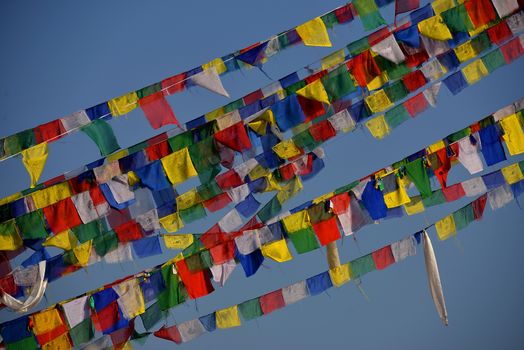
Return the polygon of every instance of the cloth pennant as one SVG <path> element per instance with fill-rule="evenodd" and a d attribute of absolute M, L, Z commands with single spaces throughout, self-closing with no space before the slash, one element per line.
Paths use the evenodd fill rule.
<path fill-rule="evenodd" d="M 324 23 L 320 17 L 314 19 L 296 27 L 296 31 L 306 46 L 311 46 L 332 47 L 326 27 Z"/>
<path fill-rule="evenodd" d="M 99 149 L 102 156 L 107 156 L 120 148 L 111 126 L 105 121 L 101 119 L 98 119 L 81 128 L 81 131 L 88 135 L 97 145 Z"/>
<path fill-rule="evenodd" d="M 30 176 L 31 182 L 31 188 L 35 187 L 43 171 L 48 155 L 48 145 L 46 141 L 40 144 L 22 151 L 22 157 L 23 163 Z"/>
<path fill-rule="evenodd" d="M 191 82 L 210 91 L 229 98 L 230 96 L 223 86 L 215 67 L 210 68 L 199 73 L 194 75 L 189 78 Z"/>
<path fill-rule="evenodd" d="M 151 126 L 155 129 L 159 128 L 166 125 L 173 124 L 180 126 L 179 122 L 175 116 L 171 108 L 165 98 L 162 92 L 158 92 L 145 97 L 143 99 L 139 100 L 139 104 Z"/>
<path fill-rule="evenodd" d="M 328 104 L 330 103 L 329 98 L 325 89 L 320 79 L 315 81 L 296 91 L 296 94 L 303 97 Z"/>

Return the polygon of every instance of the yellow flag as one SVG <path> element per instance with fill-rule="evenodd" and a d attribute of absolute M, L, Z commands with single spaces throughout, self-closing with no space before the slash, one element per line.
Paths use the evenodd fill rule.
<path fill-rule="evenodd" d="M 461 63 L 465 62 L 476 57 L 477 53 L 473 45 L 472 46 L 472 41 L 470 40 L 456 47 L 454 50 L 457 57 Z"/>
<path fill-rule="evenodd" d="M 314 46 L 331 47 L 332 45 L 325 25 L 321 18 L 317 16 L 317 18 L 300 25 L 296 27 L 296 31 L 303 41 L 304 45 L 309 46 Z"/>
<path fill-rule="evenodd" d="M 72 194 L 68 182 L 64 182 L 35 192 L 31 194 L 34 203 L 37 209 L 49 206 L 63 199 L 71 197 Z"/>
<path fill-rule="evenodd" d="M 376 117 L 371 119 L 366 122 L 366 126 L 374 138 L 381 139 L 383 138 L 390 133 L 390 129 L 389 126 L 386 121 L 384 115 L 380 115 Z"/>
<path fill-rule="evenodd" d="M 131 186 L 133 186 L 137 184 L 141 181 L 137 174 L 133 171 L 131 171 L 127 173 L 128 177 L 128 184 Z"/>
<path fill-rule="evenodd" d="M 295 176 L 292 181 L 288 182 L 286 185 L 282 186 L 282 188 L 276 195 L 277 199 L 281 204 L 285 202 L 292 197 L 297 193 L 303 189 L 303 186 L 301 181 L 299 177 Z"/>
<path fill-rule="evenodd" d="M 192 234 L 177 234 L 173 235 L 163 235 L 164 242 L 167 248 L 170 249 L 184 249 L 191 245 L 194 241 L 194 238 Z"/>
<path fill-rule="evenodd" d="M 53 339 L 41 347 L 42 350 L 66 350 L 73 349 L 68 336 L 67 332 Z"/>
<path fill-rule="evenodd" d="M 341 49 L 329 55 L 321 60 L 322 69 L 324 70 L 338 65 L 344 62 L 345 60 L 345 54 L 344 49 Z"/>
<path fill-rule="evenodd" d="M 110 163 L 114 161 L 116 161 L 122 158 L 123 158 L 129 154 L 129 150 L 127 149 L 123 149 L 119 151 L 108 156 L 107 157 L 107 162 Z"/>
<path fill-rule="evenodd" d="M 174 213 L 169 215 L 161 218 L 160 217 L 159 222 L 166 231 L 172 233 L 177 231 L 183 227 L 184 227 L 184 225 L 177 211 Z"/>
<path fill-rule="evenodd" d="M 70 230 L 67 230 L 51 236 L 46 239 L 46 241 L 41 245 L 46 246 L 53 246 L 65 250 L 70 250 L 74 248 L 78 243 L 78 241 L 76 237 Z"/>
<path fill-rule="evenodd" d="M 62 325 L 62 320 L 56 308 L 53 308 L 36 313 L 31 316 L 33 323 L 33 330 L 34 334 L 39 335 L 46 333 L 53 330 L 61 325 Z"/>
<path fill-rule="evenodd" d="M 271 173 L 266 176 L 267 185 L 265 189 L 264 188 L 264 192 L 278 191 L 282 189 L 282 187 L 279 183 L 275 178 L 275 176 Z"/>
<path fill-rule="evenodd" d="M 392 103 L 384 90 L 380 90 L 375 93 L 365 98 L 366 105 L 368 106 L 373 113 L 377 113 L 378 112 L 383 111 L 393 106 L 393 103 Z"/>
<path fill-rule="evenodd" d="M 184 255 L 183 252 L 179 252 L 175 257 L 169 260 L 163 264 L 162 263 L 162 267 L 166 267 L 167 266 L 172 265 L 172 270 L 173 269 L 175 269 L 176 271 L 175 266 L 177 266 L 172 264 L 174 264 L 179 261 L 184 259 Z M 175 272 L 174 272 L 175 274 L 177 273 Z"/>
<path fill-rule="evenodd" d="M 265 176 L 269 174 L 271 172 L 266 168 L 264 167 L 259 164 L 257 164 L 249 173 L 249 177 L 251 181 L 253 181 L 260 178 Z"/>
<path fill-rule="evenodd" d="M 122 349 L 120 350 L 134 350 L 134 348 L 131 341 L 127 341 L 124 345 Z"/>
<path fill-rule="evenodd" d="M 272 147 L 273 151 L 281 158 L 284 159 L 288 159 L 296 156 L 302 154 L 301 149 L 296 146 L 292 139 L 289 139 L 282 141 Z"/>
<path fill-rule="evenodd" d="M 349 263 L 347 263 L 336 267 L 329 270 L 329 274 L 332 282 L 336 287 L 339 287 L 350 281 L 351 277 L 351 271 Z"/>
<path fill-rule="evenodd" d="M 433 0 L 432 7 L 433 9 L 435 14 L 440 14 L 445 11 L 455 6 L 455 4 L 454 0 L 435 0 L 434 2 Z"/>
<path fill-rule="evenodd" d="M 221 75 L 222 74 L 227 71 L 227 68 L 224 62 L 221 58 L 215 58 L 215 59 L 207 63 L 202 65 L 202 69 L 205 70 L 212 69 L 210 68 L 215 67 L 217 74 Z"/>
<path fill-rule="evenodd" d="M 397 178 L 398 189 L 395 191 L 388 193 L 386 193 L 383 195 L 385 203 L 388 208 L 395 208 L 410 202 L 411 200 L 402 184 L 401 185 Z"/>
<path fill-rule="evenodd" d="M 224 309 L 216 311 L 216 326 L 221 329 L 236 327 L 242 325 L 239 317 L 237 305 Z"/>
<path fill-rule="evenodd" d="M 90 240 L 86 242 L 79 245 L 74 248 L 73 247 L 73 252 L 77 260 L 78 261 L 76 265 L 81 266 L 87 266 L 88 264 L 91 253 L 92 245 L 92 240 Z"/>
<path fill-rule="evenodd" d="M 410 198 L 404 188 L 400 188 L 397 190 L 383 195 L 387 208 L 394 208 L 406 204 L 410 202 Z"/>
<path fill-rule="evenodd" d="M 8 196 L 1 199 L 0 200 L 0 206 L 14 201 L 22 197 L 22 193 L 20 192 L 18 192 Z"/>
<path fill-rule="evenodd" d="M 136 92 L 132 92 L 110 100 L 109 99 L 108 103 L 111 113 L 114 117 L 119 116 L 126 114 L 138 107 L 138 97 Z"/>
<path fill-rule="evenodd" d="M 287 232 L 295 232 L 310 227 L 310 218 L 308 212 L 305 210 L 303 210 L 285 217 L 282 220 L 285 228 Z"/>
<path fill-rule="evenodd" d="M 479 59 L 469 64 L 462 69 L 462 71 L 468 84 L 471 85 L 477 82 L 489 74 L 488 70 L 482 61 L 482 60 Z"/>
<path fill-rule="evenodd" d="M 429 146 L 426 150 L 428 154 L 434 153 L 441 149 L 446 147 L 446 145 L 443 140 L 441 140 Z"/>
<path fill-rule="evenodd" d="M 424 211 L 425 209 L 421 197 L 417 196 L 418 197 L 413 197 L 409 203 L 404 204 L 404 208 L 406 212 L 408 215 L 412 215 L 417 214 Z"/>
<path fill-rule="evenodd" d="M 334 192 L 331 192 L 324 194 L 312 200 L 313 205 L 314 204 L 317 204 L 323 202 L 324 202 L 329 199 L 335 196 L 335 194 Z"/>
<path fill-rule="evenodd" d="M 423 35 L 431 39 L 440 40 L 440 41 L 449 40 L 453 38 L 451 33 L 449 29 L 440 15 L 436 15 L 418 23 L 419 32 Z"/>
<path fill-rule="evenodd" d="M 10 220 L 2 223 L 0 223 L 0 251 L 3 250 L 9 251 L 18 249 L 23 243 L 18 231 L 17 227 L 15 223 L 15 218 Z"/>
<path fill-rule="evenodd" d="M 320 79 L 318 79 L 300 89 L 296 91 L 296 94 L 305 98 L 328 104 L 330 103 L 329 98 L 325 89 Z"/>
<path fill-rule="evenodd" d="M 441 220 L 436 222 L 435 225 L 437 232 L 437 234 L 440 240 L 445 240 L 454 235 L 456 231 L 456 228 L 453 216 L 449 215 Z"/>
<path fill-rule="evenodd" d="M 275 124 L 275 119 L 272 110 L 268 109 L 259 116 L 254 120 L 248 123 L 249 127 L 254 130 L 257 134 L 261 135 L 265 135 L 266 133 L 267 125 L 270 124 Z"/>
<path fill-rule="evenodd" d="M 474 37 L 481 33 L 490 27 L 489 26 L 488 24 L 484 24 L 486 25 L 482 25 L 472 30 L 468 31 L 468 33 L 470 37 Z"/>
<path fill-rule="evenodd" d="M 263 255 L 268 258 L 272 259 L 277 262 L 285 262 L 291 260 L 292 256 L 289 250 L 285 239 L 281 239 L 262 246 L 261 251 Z"/>
<path fill-rule="evenodd" d="M 175 185 L 183 182 L 189 178 L 193 177 L 198 175 L 198 174 L 191 160 L 189 153 L 188 148 L 186 147 L 167 156 L 162 158 L 161 161 L 164 169 L 171 183 Z"/>
<path fill-rule="evenodd" d="M 519 163 L 516 163 L 509 166 L 505 167 L 501 169 L 503 175 L 507 183 L 511 185 L 517 182 L 524 180 L 524 176 L 520 168 Z"/>
<path fill-rule="evenodd" d="M 512 156 L 520 154 L 524 152 L 524 133 L 522 129 L 522 125 L 519 117 L 517 114 L 513 114 L 500 120 L 499 122 L 504 132 L 503 138 L 506 143 L 509 152 Z"/>
<path fill-rule="evenodd" d="M 389 79 L 388 75 L 386 71 L 383 71 L 382 73 L 371 80 L 367 85 L 368 90 L 371 91 L 376 90 L 384 86 L 384 85 Z"/>
<path fill-rule="evenodd" d="M 226 112 L 223 106 L 212 111 L 205 114 L 205 118 L 207 121 L 211 121 L 216 119 L 221 116 L 225 114 Z"/>
<path fill-rule="evenodd" d="M 194 188 L 176 197 L 177 209 L 177 210 L 181 210 L 189 208 L 201 202 L 202 200 L 196 188 Z"/>
<path fill-rule="evenodd" d="M 44 168 L 48 155 L 48 145 L 46 141 L 35 146 L 29 148 L 22 151 L 22 160 L 24 165 L 30 176 L 31 183 L 30 187 L 34 188 L 38 181 Z"/>

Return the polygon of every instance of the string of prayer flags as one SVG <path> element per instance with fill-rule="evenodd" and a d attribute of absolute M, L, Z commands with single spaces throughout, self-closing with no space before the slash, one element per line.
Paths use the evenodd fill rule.
<path fill-rule="evenodd" d="M 411 100 L 405 102 L 406 106 L 412 117 L 418 111 L 414 110 L 410 109 L 416 108 L 420 108 L 419 105 L 414 103 L 419 101 L 423 103 L 422 99 L 419 98 L 418 100 L 415 99 Z M 415 85 L 411 86 L 410 84 L 415 81 L 412 80 L 414 79 L 409 79 L 405 78 L 407 79 L 403 79 L 403 84 L 407 87 L 409 91 L 411 91 L 417 87 L 421 87 L 420 86 L 421 83 L 420 78 L 416 84 L 418 85 Z M 432 104 L 434 104 L 434 100 L 433 102 L 431 94 L 433 91 L 433 89 L 429 90 L 425 90 L 423 95 L 427 98 L 427 103 Z M 460 78 L 462 82 L 463 87 L 466 83 L 465 79 L 463 79 L 461 75 L 451 75 L 445 82 L 449 85 L 451 82 L 451 78 L 456 77 L 456 78 Z M 80 124 L 78 125 L 81 125 L 81 120 L 84 120 L 85 118 L 82 113 L 77 113 L 75 117 L 72 119 L 76 120 L 80 120 Z M 323 77 L 322 79 L 326 88 L 326 90 L 329 86 L 328 82 L 332 79 L 325 80 L 326 77 Z M 140 92 L 136 94 L 140 97 L 147 96 L 146 92 Z M 147 91 L 155 91 L 158 89 L 151 88 Z M 340 77 L 346 76 L 347 78 L 347 75 L 338 75 L 337 73 L 337 78 Z M 394 89 L 392 90 L 388 90 L 389 94 L 390 93 L 396 90 Z M 482 62 L 486 61 L 484 57 L 483 56 Z M 487 63 L 485 67 L 490 67 Z M 89 111 L 88 115 L 89 115 L 93 114 Z M 518 44 L 517 41 L 514 41 L 515 44 Z M 516 16 L 513 16 L 509 18 L 512 18 Z M 361 55 L 357 56 L 361 58 Z M 389 118 L 388 114 L 386 117 Z M 358 77 L 358 74 L 355 76 Z M 502 22 L 500 23 L 504 23 L 506 22 Z M 435 62 L 437 61 L 433 61 L 431 62 Z M 429 66 L 433 66 L 435 65 L 431 65 Z M 491 56 L 496 57 L 492 55 L 491 55 Z M 125 155 L 125 153 L 122 154 Z M 351 62 L 353 61 L 348 61 Z"/>
<path fill-rule="evenodd" d="M 497 111 L 498 115 L 502 115 L 498 112 Z M 502 120 L 504 119 L 499 119 Z M 437 149 L 439 148 L 434 148 Z M 511 106 L 513 106 L 512 104 Z"/>
<path fill-rule="evenodd" d="M 176 75 L 156 84 L 152 84 L 146 87 L 92 107 L 74 114 L 72 116 L 56 120 L 33 129 L 2 140 L 4 157 L 18 153 L 23 149 L 36 145 L 44 141 L 51 142 L 66 134 L 101 118 L 108 119 L 124 114 L 135 108 L 140 104 L 140 100 L 148 97 L 152 94 L 159 92 L 169 94 L 182 90 L 186 85 L 184 80 L 205 71 L 216 70 L 217 74 L 224 73 L 238 68 L 232 57 L 238 58 L 247 53 L 242 49 L 237 54 L 227 55 L 222 58 L 218 58 L 210 62 L 188 72 Z M 353 18 L 352 12 L 363 14 L 367 13 L 370 9 L 374 11 L 376 6 L 374 2 L 364 1 L 353 4 L 348 4 L 334 10 L 323 16 L 320 20 L 325 25 L 330 27 L 335 23 L 344 23 Z M 250 46 L 247 52 L 254 51 L 254 49 L 261 50 L 265 47 L 265 55 L 256 55 L 257 63 L 287 46 L 279 38 L 273 37 L 267 41 Z M 420 22 L 419 18 L 427 16 L 425 9 L 424 11 L 415 11 L 410 17 L 413 23 Z M 170 122 L 176 123 L 164 107 L 163 117 L 169 118 Z M 505 11 L 500 13 L 508 13 L 508 11 L 515 10 L 515 1 Z M 160 98 L 154 105 L 166 107 Z M 287 37 L 289 33 L 297 32 L 295 28 L 281 35 Z M 377 6 L 385 6 L 388 2 L 380 2 Z M 280 43 L 276 47 L 274 43 Z M 360 6 L 360 10 L 356 9 Z"/>
<path fill-rule="evenodd" d="M 220 310 L 200 318 L 169 327 L 171 329 L 179 328 L 184 329 L 188 323 L 198 324 L 197 328 L 202 331 L 192 333 L 199 336 L 209 331 L 215 330 L 205 326 L 203 321 L 214 318 L 218 328 L 222 329 L 240 326 L 241 322 L 238 310 L 245 321 L 249 321 L 265 315 L 308 297 L 319 294 L 334 286 L 339 287 L 354 279 L 362 278 L 366 274 L 375 270 L 381 270 L 416 254 L 416 247 L 423 239 L 425 262 L 430 290 L 439 314 L 443 322 L 447 325 L 447 314 L 437 265 L 431 242 L 425 229 L 377 250 L 371 253 L 309 278 L 305 280 L 246 301 L 228 308 Z M 450 215 L 455 216 L 461 209 Z M 196 337 L 189 337 L 186 339 L 193 339 Z M 476 203 L 479 199 L 471 203 Z"/>
<path fill-rule="evenodd" d="M 364 274 L 371 271 L 382 269 L 414 253 L 413 239 L 409 240 L 405 239 L 394 246 L 387 246 L 349 263 L 347 268 L 343 265 L 343 271 L 332 271 L 314 276 L 306 280 L 306 285 L 310 295 L 318 294 L 334 285 L 338 286 L 352 278 L 359 278 Z M 127 292 L 120 292 L 113 296 L 106 289 L 106 292 L 96 292 L 94 299 L 95 308 L 99 311 L 97 314 L 99 321 L 102 314 L 102 330 L 108 331 L 108 326 L 112 331 L 122 329 L 128 323 L 109 318 L 110 314 L 115 315 L 123 315 L 127 307 L 119 307 L 126 299 Z M 45 330 L 39 328 L 33 329 L 40 344 L 46 344 L 50 342 L 62 342 L 63 321 L 57 319 L 55 312 L 47 313 L 41 315 L 38 313 L 31 317 L 42 316 L 47 320 Z M 269 313 L 286 305 L 286 300 L 289 300 L 289 293 L 279 290 L 265 295 L 259 298 L 260 308 L 263 314 Z M 240 325 L 239 311 L 235 308 L 226 308 L 216 321 L 221 324 L 220 328 L 227 328 Z M 450 215 L 456 221 L 466 207 L 473 207 L 474 217 L 478 220 L 482 215 L 486 195 Z M 487 196 L 493 195 L 498 196 L 497 191 L 507 185 L 502 185 L 490 191 Z M 136 284 L 133 280 L 127 280 L 126 286 L 135 286 L 132 290 L 137 291 Z M 139 313 L 145 313 L 144 308 L 138 306 Z M 53 333 L 44 333 L 48 328 L 52 329 Z M 479 210 L 474 208 L 480 208 L 480 214 L 475 213 Z M 456 227 L 464 228 L 465 224 Z M 4 329 L 2 324 L 1 330 L 3 334 Z M 502 205 L 510 202 L 506 200 Z M 137 296 L 140 301 L 141 296 Z M 125 290 L 130 290 L 126 287 Z"/>

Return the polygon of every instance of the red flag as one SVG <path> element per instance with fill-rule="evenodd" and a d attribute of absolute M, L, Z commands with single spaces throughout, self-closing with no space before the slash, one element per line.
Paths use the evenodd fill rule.
<path fill-rule="evenodd" d="M 43 208 L 43 212 L 48 223 L 51 229 L 55 234 L 63 231 L 70 228 L 80 225 L 82 223 L 75 206 L 71 198 L 67 198 L 49 206 Z"/>
<path fill-rule="evenodd" d="M 396 0 L 395 5 L 395 15 L 411 11 L 418 8 L 420 4 L 419 0 Z"/>
<path fill-rule="evenodd" d="M 282 290 L 277 290 L 260 297 L 259 301 L 261 309 L 264 315 L 268 314 L 285 306 L 285 302 L 282 294 Z"/>
<path fill-rule="evenodd" d="M 176 344 L 180 344 L 182 343 L 182 339 L 179 331 L 178 330 L 177 325 L 169 327 L 164 326 L 160 329 L 153 334 L 157 337 L 175 342 Z"/>
<path fill-rule="evenodd" d="M 336 222 L 336 217 L 333 216 L 332 218 L 322 221 L 312 225 L 314 230 L 318 238 L 320 243 L 324 246 L 339 239 L 340 239 L 341 235 Z"/>
<path fill-rule="evenodd" d="M 203 270 L 199 271 L 191 272 L 188 267 L 185 260 L 181 260 L 176 263 L 177 271 L 185 287 L 190 298 L 195 299 L 202 297 L 209 294 L 214 291 L 214 289 L 211 283 L 209 274 L 209 270 Z"/>
<path fill-rule="evenodd" d="M 236 151 L 241 152 L 252 147 L 249 137 L 247 133 L 243 122 L 239 122 L 214 134 L 214 138 L 222 144 Z"/>
<path fill-rule="evenodd" d="M 372 257 L 375 264 L 377 270 L 379 270 L 387 268 L 387 267 L 395 262 L 393 254 L 390 246 L 386 246 L 372 253 Z"/>
<path fill-rule="evenodd" d="M 173 112 L 171 108 L 167 102 L 162 92 L 158 92 L 147 96 L 139 100 L 139 103 L 143 111 L 151 126 L 155 129 L 157 129 L 163 126 L 170 124 L 180 125 Z"/>

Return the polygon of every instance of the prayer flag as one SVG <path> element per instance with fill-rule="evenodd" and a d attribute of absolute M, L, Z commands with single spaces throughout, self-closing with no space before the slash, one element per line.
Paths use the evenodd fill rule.
<path fill-rule="evenodd" d="M 117 117 L 126 114 L 135 109 L 138 105 L 138 96 L 136 92 L 132 92 L 110 100 L 109 99 L 108 103 L 112 116 Z"/>
<path fill-rule="evenodd" d="M 140 106 L 153 129 L 157 129 L 163 126 L 170 124 L 180 125 L 167 101 L 166 100 L 163 93 L 160 91 L 145 97 L 139 100 Z"/>
<path fill-rule="evenodd" d="M 315 46 L 332 47 L 326 27 L 324 23 L 320 17 L 314 19 L 307 22 L 296 27 L 296 31 L 306 46 Z"/>
<path fill-rule="evenodd" d="M 33 188 L 36 186 L 43 170 L 48 156 L 48 146 L 46 141 L 35 146 L 26 149 L 22 151 L 22 160 L 24 165 L 30 176 L 31 183 L 30 187 Z"/>

